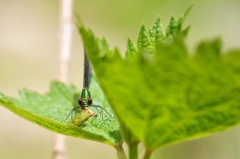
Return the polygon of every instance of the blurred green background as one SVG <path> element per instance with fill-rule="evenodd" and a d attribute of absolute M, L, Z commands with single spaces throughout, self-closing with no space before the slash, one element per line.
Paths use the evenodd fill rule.
<path fill-rule="evenodd" d="M 58 47 L 59 21 L 59 1 L 51 1 L 43 0 L 39 1 L 19 0 L 0 0 L 0 91 L 7 95 L 18 97 L 18 90 L 25 87 L 43 93 L 47 91 L 50 81 L 56 78 L 57 71 Z M 79 0 L 74 2 L 74 11 L 80 15 L 83 22 L 88 26 L 100 37 L 105 36 L 111 46 L 117 46 L 124 54 L 127 36 L 136 41 L 140 27 L 144 22 L 148 28 L 152 25 L 156 17 L 161 16 L 165 29 L 171 16 L 179 17 L 193 1 L 189 0 L 123 0 L 119 1 L 113 0 L 103 0 L 99 1 L 87 0 Z M 240 0 L 196 0 L 193 8 L 185 22 L 185 26 L 192 25 L 187 39 L 188 49 L 192 52 L 201 40 L 219 37 L 223 38 L 223 50 L 227 50 L 231 48 L 240 47 Z M 13 159 L 21 157 L 27 159 L 43 159 L 51 158 L 52 140 L 52 133 L 19 117 L 2 107 L 0 107 L 0 159 Z M 153 158 L 157 159 L 161 158 L 168 159 L 240 159 L 240 128 L 237 127 L 225 132 L 204 138 L 175 145 L 170 146 L 157 150 L 154 154 Z M 99 143 L 71 137 L 67 137 L 67 145 L 69 158 L 107 158 L 111 159 L 116 158 L 116 153 L 114 149 L 106 145 Z M 71 62 L 70 83 L 74 83 L 77 87 L 82 88 L 82 71 L 83 55 L 82 42 L 75 27 L 74 32 Z"/>

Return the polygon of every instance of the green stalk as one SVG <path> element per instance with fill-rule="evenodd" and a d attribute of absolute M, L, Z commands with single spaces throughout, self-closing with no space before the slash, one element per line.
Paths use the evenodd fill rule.
<path fill-rule="evenodd" d="M 153 151 L 151 149 L 147 149 L 147 147 L 143 158 L 144 159 L 150 159 L 151 156 Z"/>
<path fill-rule="evenodd" d="M 138 143 L 140 142 L 136 142 L 132 143 L 128 145 L 129 147 L 129 159 L 138 159 Z"/>
<path fill-rule="evenodd" d="M 126 155 L 123 148 L 122 147 L 122 143 L 120 144 L 116 144 L 114 147 L 116 148 L 117 152 L 118 159 L 127 159 Z"/>

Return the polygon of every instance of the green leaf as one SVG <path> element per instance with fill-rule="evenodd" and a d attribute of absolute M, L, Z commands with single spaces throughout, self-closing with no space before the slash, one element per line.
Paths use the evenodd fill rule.
<path fill-rule="evenodd" d="M 170 23 L 167 28 L 166 33 L 166 37 L 170 39 L 172 39 L 174 35 L 175 35 L 179 32 L 181 25 L 180 26 L 174 18 L 173 16 L 170 21 Z"/>
<path fill-rule="evenodd" d="M 155 37 L 154 41 L 152 40 L 155 44 L 160 41 L 163 41 L 164 37 L 163 31 L 161 25 L 161 21 L 159 17 L 155 20 L 153 27 L 152 25 L 151 33 L 153 34 L 152 37 Z"/>
<path fill-rule="evenodd" d="M 2 105 L 14 113 L 32 122 L 52 131 L 62 134 L 76 137 L 83 138 L 105 143 L 114 146 L 117 144 L 122 142 L 121 136 L 119 130 L 119 125 L 117 121 L 114 117 L 110 117 L 106 114 L 104 114 L 104 121 L 101 117 L 101 113 L 97 118 L 91 118 L 78 127 L 70 124 L 64 121 L 72 109 L 73 107 L 77 106 L 74 100 L 77 95 L 79 98 L 79 91 L 73 86 L 67 86 L 59 82 L 55 81 L 50 84 L 50 91 L 43 95 L 36 92 L 25 89 L 21 90 L 19 94 L 21 99 L 18 99 L 6 96 L 1 93 L 0 96 L 0 104 Z M 95 104 L 102 105 L 106 110 L 112 114 L 111 110 L 107 101 L 94 78 L 92 78 L 90 89 L 92 92 L 92 97 Z M 99 112 L 90 106 L 89 108 L 96 112 Z"/>
<path fill-rule="evenodd" d="M 131 59 L 135 56 L 133 55 L 139 54 L 139 53 L 143 55 L 146 60 L 147 58 L 150 62 L 152 60 L 152 56 L 154 56 L 156 52 L 156 45 L 160 43 L 165 44 L 163 45 L 168 45 L 173 41 L 174 37 L 179 36 L 186 37 L 190 28 L 189 26 L 182 30 L 181 31 L 182 23 L 193 6 L 191 5 L 183 15 L 176 21 L 174 17 L 171 18 L 170 23 L 167 28 L 166 31 L 165 36 L 161 25 L 161 18 L 157 17 L 151 29 L 147 30 L 144 24 L 140 29 L 137 41 L 137 49 L 135 49 L 135 47 L 133 43 L 130 39 L 128 39 L 127 44 L 127 50 L 125 56 L 127 60 Z M 101 54 L 102 54 L 101 43 L 106 43 L 106 42 L 105 38 L 103 41 L 99 40 L 100 50 Z M 76 23 L 80 26 L 80 22 Z M 91 30 L 87 30 L 92 34 Z M 111 51 L 108 51 L 108 53 L 111 53 Z M 108 49 L 109 50 L 109 46 Z"/>
<path fill-rule="evenodd" d="M 135 47 L 133 43 L 130 39 L 131 38 L 128 38 L 127 45 L 127 50 L 125 56 L 125 58 L 129 60 L 133 58 L 132 57 L 136 54 L 138 54 L 138 52 Z"/>
<path fill-rule="evenodd" d="M 174 17 L 171 17 L 170 23 L 167 28 L 166 31 L 166 42 L 171 42 L 173 40 L 174 36 L 176 36 L 178 34 L 183 34 L 183 37 L 186 37 L 190 27 L 189 26 L 182 30 L 181 31 L 182 27 L 182 24 L 184 21 L 186 17 L 190 11 L 193 5 L 193 4 L 189 6 L 189 7 L 183 15 L 176 21 Z"/>
<path fill-rule="evenodd" d="M 82 25 L 79 28 L 84 44 L 86 50 L 93 65 L 96 75 L 105 94 L 112 108 L 119 120 L 125 124 L 136 137 L 144 143 L 148 150 L 153 150 L 161 146 L 197 138 L 212 134 L 232 127 L 240 123 L 240 95 L 239 56 L 239 51 L 228 56 L 221 54 L 221 42 L 218 40 L 203 42 L 199 46 L 194 57 L 190 57 L 183 40 L 184 35 L 179 29 L 179 34 L 173 29 L 169 32 L 172 36 L 172 42 L 167 44 L 157 43 L 155 47 L 156 51 L 153 62 L 146 59 L 143 51 L 133 60 L 123 60 L 117 50 L 109 50 L 112 55 L 101 56 L 101 51 L 94 35 Z M 138 39 L 138 47 L 140 50 L 148 45 L 149 40 L 142 40 L 140 45 Z M 149 39 L 148 35 L 144 34 L 146 29 L 142 28 L 140 32 L 142 39 Z M 227 63 L 233 63 L 229 67 Z M 176 20 L 171 23 L 176 23 Z"/>
<path fill-rule="evenodd" d="M 139 33 L 137 45 L 138 51 L 141 53 L 147 51 L 147 48 L 151 45 L 150 40 L 148 37 L 148 33 L 144 25 L 142 25 L 142 26 Z"/>
<path fill-rule="evenodd" d="M 239 82 L 240 76 L 240 62 L 239 64 L 238 59 L 240 59 L 240 50 L 232 50 L 226 53 L 224 53 L 223 58 L 224 64 L 225 62 L 227 69 L 228 67 L 228 71 L 229 69 L 233 75 L 234 73 L 234 77 L 233 77 L 238 86 L 240 86 L 240 80 Z"/>

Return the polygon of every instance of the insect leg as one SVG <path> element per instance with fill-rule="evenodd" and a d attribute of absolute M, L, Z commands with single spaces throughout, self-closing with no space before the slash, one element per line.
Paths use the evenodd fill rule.
<path fill-rule="evenodd" d="M 82 106 L 78 106 L 74 108 L 73 108 L 64 121 L 65 123 L 66 121 L 69 117 L 71 114 L 71 118 L 72 120 L 72 115 L 73 111 L 75 111 L 77 109 L 82 108 Z"/>
<path fill-rule="evenodd" d="M 111 118 L 111 115 L 106 111 L 107 110 L 102 107 L 103 106 L 93 104 L 90 106 L 98 108 L 102 109 L 101 110 L 101 114 L 103 111 L 104 110 Z M 102 117 L 103 119 L 103 115 L 102 113 Z M 96 110 L 100 111 L 98 109 Z"/>

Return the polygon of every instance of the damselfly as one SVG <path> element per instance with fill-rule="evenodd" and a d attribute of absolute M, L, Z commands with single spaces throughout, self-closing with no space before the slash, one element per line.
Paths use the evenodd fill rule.
<path fill-rule="evenodd" d="M 69 117 L 71 115 L 77 110 L 80 112 L 76 113 L 74 117 L 72 118 L 71 116 L 71 121 L 69 122 L 75 125 L 78 126 L 82 123 L 86 121 L 88 118 L 98 116 L 88 107 L 96 107 L 97 111 L 102 114 L 102 120 L 103 118 L 103 111 L 104 111 L 110 116 L 111 116 L 102 106 L 93 104 L 93 101 L 91 97 L 91 92 L 90 94 L 89 88 L 91 76 L 91 67 L 85 51 L 84 49 L 84 71 L 83 84 L 83 88 L 81 92 L 80 98 L 78 101 L 78 103 L 79 105 L 72 109 L 70 113 L 68 115 L 65 120 L 66 121 Z M 99 108 L 101 111 L 101 112 L 97 109 Z"/>

